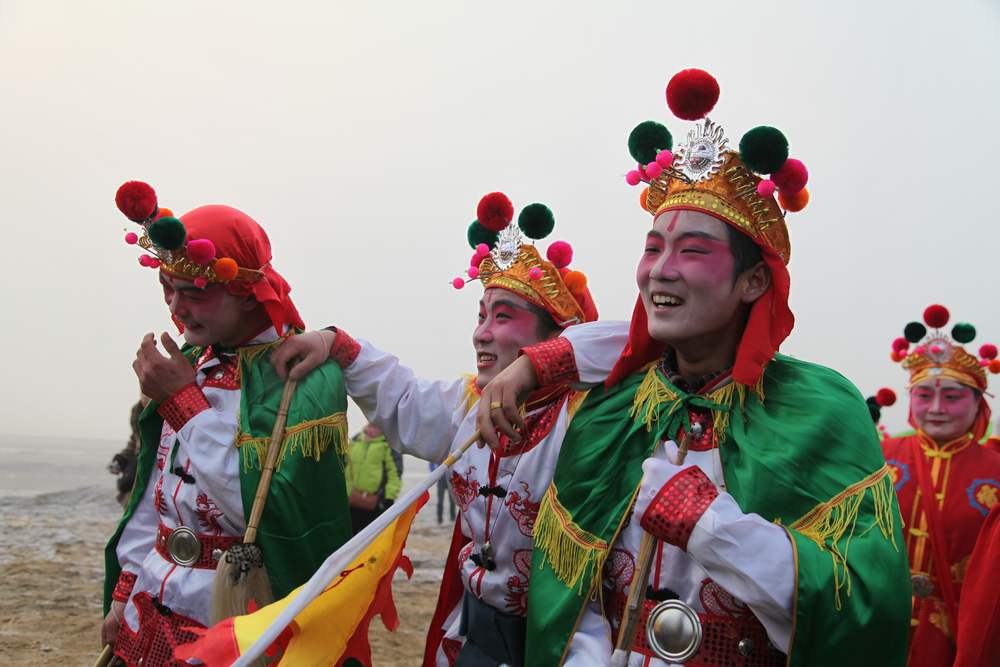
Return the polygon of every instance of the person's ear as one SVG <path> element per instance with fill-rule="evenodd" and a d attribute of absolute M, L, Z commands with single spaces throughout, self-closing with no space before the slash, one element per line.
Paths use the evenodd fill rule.
<path fill-rule="evenodd" d="M 744 303 L 752 303 L 764 295 L 771 285 L 771 275 L 769 270 L 765 263 L 761 261 L 743 273 L 738 282 L 741 292 L 741 301 Z"/>

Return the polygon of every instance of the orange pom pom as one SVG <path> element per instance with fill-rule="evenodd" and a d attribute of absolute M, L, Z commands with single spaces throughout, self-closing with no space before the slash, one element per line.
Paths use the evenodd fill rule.
<path fill-rule="evenodd" d="M 994 359 L 989 362 L 988 368 L 992 374 L 1000 374 L 1000 359 Z"/>
<path fill-rule="evenodd" d="M 587 280 L 586 275 L 579 271 L 571 270 L 563 278 L 563 279 L 568 289 L 572 292 L 580 292 L 587 287 Z"/>
<path fill-rule="evenodd" d="M 215 261 L 213 268 L 217 278 L 223 282 L 231 281 L 237 277 L 239 267 L 234 259 L 228 257 L 224 257 Z"/>
<path fill-rule="evenodd" d="M 779 192 L 778 199 L 779 205 L 788 212 L 797 212 L 803 210 L 809 202 L 810 197 L 807 189 L 804 188 L 798 192 L 790 195 Z"/>
<path fill-rule="evenodd" d="M 649 192 L 649 188 L 647 187 L 642 190 L 640 194 L 640 204 L 643 209 L 647 211 L 647 200 Z"/>
<path fill-rule="evenodd" d="M 159 207 L 157 215 L 157 218 L 168 217 L 175 217 L 171 209 L 163 207 Z"/>
<path fill-rule="evenodd" d="M 906 357 L 905 353 L 901 353 L 896 351 L 892 351 L 890 355 L 891 360 L 897 363 L 902 361 Z"/>

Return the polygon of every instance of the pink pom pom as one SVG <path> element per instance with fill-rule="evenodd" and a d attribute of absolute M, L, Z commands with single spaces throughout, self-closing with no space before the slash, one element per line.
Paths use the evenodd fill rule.
<path fill-rule="evenodd" d="M 808 173 L 804 164 L 799 160 L 792 158 L 788 158 L 783 165 L 783 166 L 771 175 L 771 179 L 780 190 L 787 194 L 794 194 L 802 190 L 806 185 L 808 181 Z"/>
<path fill-rule="evenodd" d="M 197 277 L 193 282 L 196 287 L 200 289 L 204 289 L 208 283 L 207 279 L 204 277 Z"/>
<path fill-rule="evenodd" d="M 648 164 L 645 169 L 647 175 L 650 179 L 654 179 L 660 176 L 663 171 L 663 167 L 659 163 L 654 161 Z"/>
<path fill-rule="evenodd" d="M 892 345 L 892 349 L 897 352 L 901 352 L 907 350 L 910 344 L 904 337 L 898 337 L 893 341 Z"/>
<path fill-rule="evenodd" d="M 216 249 L 213 242 L 208 239 L 195 239 L 188 241 L 186 248 L 186 255 L 189 260 L 198 265 L 204 266 L 207 265 L 215 259 Z"/>
<path fill-rule="evenodd" d="M 647 173 L 644 165 L 639 164 L 636 169 L 640 175 L 640 179 L 643 181 L 648 182 L 650 179 Z"/>
<path fill-rule="evenodd" d="M 476 246 L 476 254 L 481 258 L 485 257 L 486 255 L 490 254 L 490 250 L 488 245 L 484 243 L 481 243 Z"/>
<path fill-rule="evenodd" d="M 979 365 L 984 368 L 989 366 L 991 360 L 987 359 L 980 359 L 979 361 Z"/>
<path fill-rule="evenodd" d="M 529 278 L 533 280 L 539 280 L 542 276 L 542 270 L 538 267 L 531 267 L 528 272 Z"/>
<path fill-rule="evenodd" d="M 460 277 L 456 277 L 451 282 L 452 286 L 456 289 L 461 289 L 465 286 L 465 281 Z"/>
<path fill-rule="evenodd" d="M 636 170 L 632 170 L 627 173 L 625 177 L 626 182 L 631 186 L 635 186 L 639 184 L 641 180 L 641 174 Z"/>
<path fill-rule="evenodd" d="M 760 196 L 765 198 L 773 196 L 776 188 L 774 181 L 770 179 L 764 179 L 759 182 L 757 186 L 757 194 Z"/>
<path fill-rule="evenodd" d="M 917 347 L 913 350 L 913 354 L 920 355 L 924 355 L 927 351 L 927 347 L 923 345 Z"/>
<path fill-rule="evenodd" d="M 138 259 L 139 264 L 144 267 L 148 267 L 150 265 L 150 261 L 154 258 L 148 255 L 141 255 Z"/>
<path fill-rule="evenodd" d="M 664 150 L 659 152 L 656 156 L 656 161 L 659 165 L 665 169 L 671 167 L 673 160 L 673 153 L 669 150 Z"/>
<path fill-rule="evenodd" d="M 160 260 L 156 258 L 151 258 L 148 264 L 149 268 L 155 269 L 159 268 L 161 264 Z"/>
<path fill-rule="evenodd" d="M 554 241 L 548 248 L 546 253 L 547 259 L 558 269 L 566 268 L 572 260 L 573 254 L 572 246 L 567 241 Z"/>
<path fill-rule="evenodd" d="M 475 266 L 471 266 L 467 271 L 469 278 L 474 280 L 478 278 L 480 273 L 480 269 Z"/>
<path fill-rule="evenodd" d="M 936 355 L 941 353 L 942 352 L 942 348 L 938 345 L 934 344 L 929 347 L 929 350 L 931 354 L 935 354 Z"/>
<path fill-rule="evenodd" d="M 125 242 L 130 245 L 133 245 L 137 243 L 139 238 L 137 234 L 133 232 L 128 232 L 125 236 Z"/>

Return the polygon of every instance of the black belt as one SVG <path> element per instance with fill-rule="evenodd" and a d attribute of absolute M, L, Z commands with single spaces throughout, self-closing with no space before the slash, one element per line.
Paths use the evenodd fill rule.
<path fill-rule="evenodd" d="M 496 667 L 500 665 L 509 665 L 513 667 L 522 667 L 524 663 L 526 632 L 526 621 L 525 617 L 501 611 L 483 602 L 466 591 L 463 598 L 460 632 L 466 637 L 466 642 L 458 656 L 455 667 Z"/>

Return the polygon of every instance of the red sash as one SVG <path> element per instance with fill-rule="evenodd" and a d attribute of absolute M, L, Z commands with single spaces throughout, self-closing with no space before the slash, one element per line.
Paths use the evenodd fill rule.
<path fill-rule="evenodd" d="M 941 514 L 927 468 L 927 457 L 921 448 L 915 458 L 916 477 L 921 491 L 923 508 L 927 517 L 933 560 L 933 566 L 944 601 L 945 607 L 954 636 L 957 636 L 957 604 L 946 547 Z"/>

